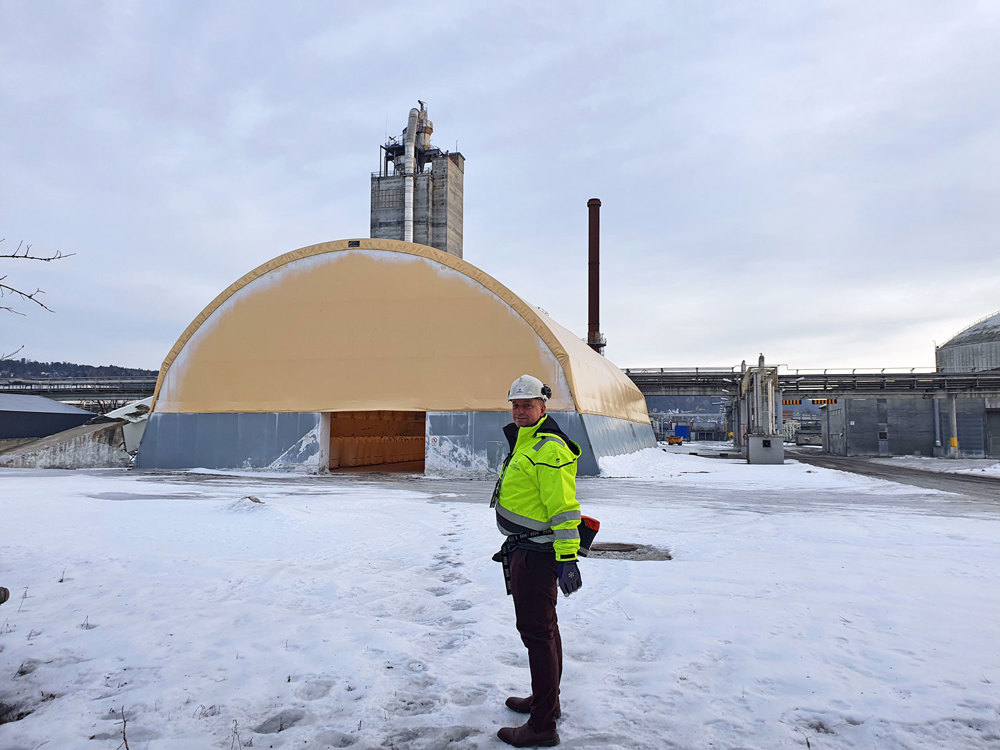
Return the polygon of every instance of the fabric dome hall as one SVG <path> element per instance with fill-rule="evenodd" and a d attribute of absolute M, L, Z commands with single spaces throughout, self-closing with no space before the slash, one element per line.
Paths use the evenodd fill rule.
<path fill-rule="evenodd" d="M 581 444 L 580 474 L 598 474 L 597 459 L 656 445 L 643 396 L 636 386 L 615 366 L 545 314 L 466 261 L 430 247 L 382 238 L 327 242 L 286 253 L 251 271 L 222 292 L 190 325 L 167 355 L 159 374 L 151 415 L 136 462 L 140 468 L 308 468 L 315 471 L 373 468 L 440 473 L 485 473 L 498 466 L 507 448 L 500 429 L 510 420 L 506 392 L 511 380 L 525 372 L 535 374 L 553 388 L 548 408 L 569 436 Z"/>

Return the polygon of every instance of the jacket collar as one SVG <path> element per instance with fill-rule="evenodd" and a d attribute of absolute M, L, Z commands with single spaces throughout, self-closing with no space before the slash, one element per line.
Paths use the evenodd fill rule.
<path fill-rule="evenodd" d="M 519 442 L 525 439 L 530 439 L 549 418 L 546 414 L 534 425 L 522 428 L 519 428 L 516 424 L 512 422 L 505 426 L 503 431 L 508 442 L 510 451 L 513 452 L 515 445 Z"/>
<path fill-rule="evenodd" d="M 547 414 L 534 425 L 528 427 L 520 428 L 512 422 L 505 426 L 503 430 L 509 444 L 509 451 L 513 452 L 515 445 L 520 441 L 533 438 L 537 433 L 554 434 L 563 439 L 572 452 L 578 456 L 582 453 L 578 445 L 565 434 L 551 415 Z"/>

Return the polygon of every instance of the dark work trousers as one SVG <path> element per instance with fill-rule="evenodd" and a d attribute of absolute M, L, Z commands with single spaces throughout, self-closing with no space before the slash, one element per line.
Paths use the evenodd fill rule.
<path fill-rule="evenodd" d="M 516 618 L 516 627 L 528 652 L 532 692 L 530 725 L 537 732 L 549 732 L 555 730 L 555 717 L 559 702 L 559 688 L 562 670 L 562 647 L 556 612 L 557 588 L 557 563 L 551 549 L 537 552 L 516 548 L 510 555 L 511 586 Z"/>

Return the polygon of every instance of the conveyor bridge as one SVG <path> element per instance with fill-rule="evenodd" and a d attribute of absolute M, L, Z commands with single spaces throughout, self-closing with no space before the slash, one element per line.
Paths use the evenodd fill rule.
<path fill-rule="evenodd" d="M 957 373 L 943 373 L 930 369 L 912 368 L 907 370 L 870 369 L 832 370 L 783 369 L 779 371 L 780 392 L 784 395 L 797 394 L 807 397 L 814 395 L 818 398 L 828 395 L 901 394 L 949 395 L 962 393 L 988 396 L 1000 394 L 1000 371 Z M 738 396 L 742 376 L 740 367 L 695 368 L 630 368 L 622 370 L 646 396 Z"/>

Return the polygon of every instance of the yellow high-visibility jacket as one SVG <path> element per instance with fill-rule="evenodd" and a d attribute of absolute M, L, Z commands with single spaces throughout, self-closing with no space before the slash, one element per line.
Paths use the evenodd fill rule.
<path fill-rule="evenodd" d="M 497 526 L 502 533 L 508 536 L 529 531 L 548 531 L 552 532 L 520 541 L 516 546 L 531 549 L 553 549 L 558 562 L 576 561 L 580 543 L 578 528 L 581 518 L 580 506 L 576 498 L 577 460 L 581 453 L 580 447 L 563 433 L 552 417 L 546 415 L 534 426 L 519 428 L 512 423 L 503 428 L 511 449 L 504 463 L 494 492 Z"/>

